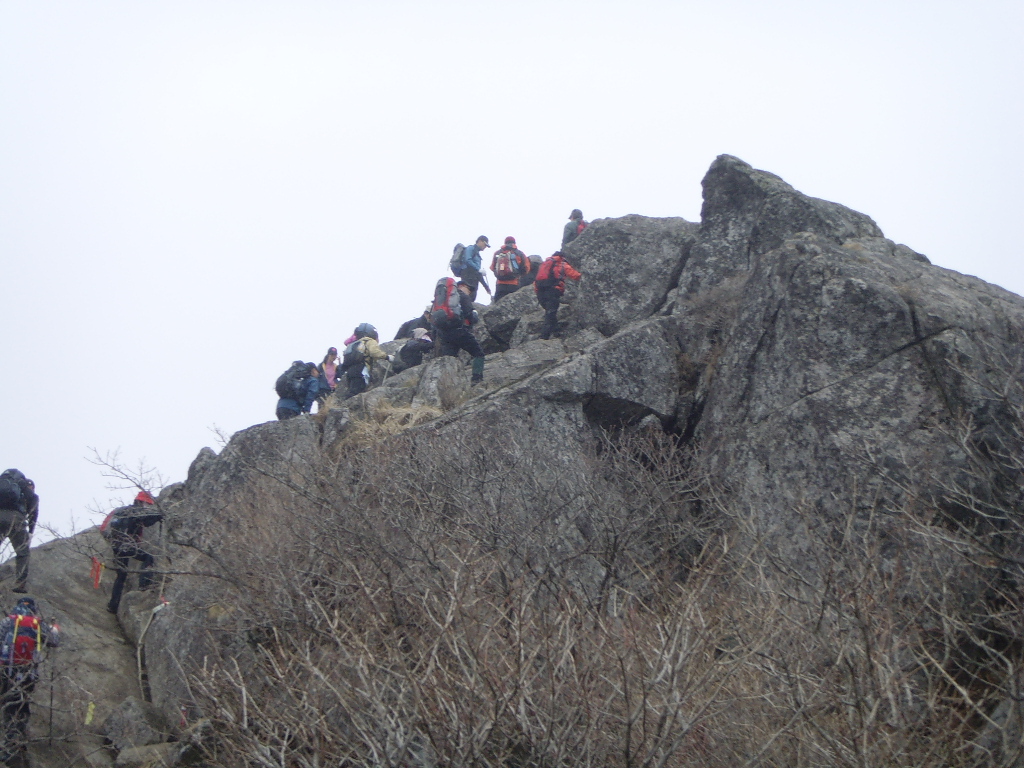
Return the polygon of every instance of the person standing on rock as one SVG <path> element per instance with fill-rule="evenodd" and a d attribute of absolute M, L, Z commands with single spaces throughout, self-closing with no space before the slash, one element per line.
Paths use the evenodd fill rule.
<path fill-rule="evenodd" d="M 337 384 L 337 376 L 339 364 L 338 350 L 334 347 L 330 347 L 318 369 L 320 380 L 320 397 L 317 399 L 324 400 L 326 396 L 335 391 Z"/>
<path fill-rule="evenodd" d="M 513 293 L 519 289 L 521 276 L 529 272 L 531 264 L 525 253 L 518 249 L 515 238 L 510 236 L 505 238 L 504 245 L 494 254 L 490 268 L 495 275 L 496 285 L 493 298 L 495 302 L 504 296 Z"/>
<path fill-rule="evenodd" d="M 472 301 L 476 301 L 479 286 L 482 282 L 486 291 L 491 294 L 482 272 L 482 252 L 489 247 L 489 240 L 486 236 L 482 235 L 477 238 L 474 244 L 465 248 L 463 255 L 463 266 L 460 275 L 460 280 L 467 285 Z"/>
<path fill-rule="evenodd" d="M 0 474 L 0 544 L 5 539 L 9 539 L 15 552 L 15 584 L 11 591 L 18 593 L 26 593 L 30 554 L 30 543 L 38 517 L 39 500 L 33 481 L 27 478 L 20 470 L 11 468 Z"/>
<path fill-rule="evenodd" d="M 47 646 L 57 648 L 60 643 L 60 631 L 57 625 L 44 622 L 39 615 L 37 605 L 31 597 L 21 597 L 7 617 L 0 622 L 0 662 L 3 666 L 0 675 L 0 717 L 2 721 L 2 743 L 0 747 L 0 762 L 6 764 L 27 747 L 27 730 L 30 717 L 30 700 L 39 676 L 38 669 L 42 647 Z"/>
<path fill-rule="evenodd" d="M 584 221 L 582 211 L 574 208 L 569 217 L 569 222 L 564 226 L 561 247 L 563 249 L 570 243 L 578 237 L 588 225 L 586 221 Z"/>
<path fill-rule="evenodd" d="M 440 352 L 442 356 L 457 356 L 460 350 L 466 350 L 472 357 L 472 368 L 471 383 L 482 383 L 485 360 L 484 352 L 470 329 L 479 321 L 479 314 L 474 310 L 471 289 L 464 281 L 455 282 L 450 277 L 439 281 L 435 294 L 432 317 L 438 336 Z"/>
<path fill-rule="evenodd" d="M 139 576 L 139 590 L 146 590 L 152 583 L 152 570 L 155 560 L 153 554 L 143 541 L 144 529 L 163 521 L 163 515 L 155 506 L 155 501 L 149 493 L 143 490 L 138 493 L 131 505 L 120 507 L 112 511 L 101 526 L 101 533 L 109 540 L 112 547 L 117 575 L 112 590 L 107 610 L 112 613 L 117 613 L 122 595 L 127 579 L 131 559 L 139 560 L 142 566 Z"/>
<path fill-rule="evenodd" d="M 557 335 L 557 315 L 561 299 L 565 289 L 565 277 L 577 281 L 581 279 L 581 274 L 563 259 L 563 254 L 557 250 L 553 255 L 543 262 L 538 270 L 534 286 L 538 301 L 545 311 L 545 315 L 540 337 L 542 339 L 550 339 L 552 335 Z"/>

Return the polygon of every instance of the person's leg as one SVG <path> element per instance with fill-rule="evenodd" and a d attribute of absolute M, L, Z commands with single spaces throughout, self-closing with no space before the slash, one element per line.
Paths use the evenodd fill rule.
<path fill-rule="evenodd" d="M 444 330 L 439 333 L 438 345 L 440 356 L 457 356 L 460 348 L 453 340 L 453 332 L 449 330 Z"/>
<path fill-rule="evenodd" d="M 129 557 L 120 555 L 115 551 L 114 561 L 117 574 L 112 589 L 110 599 L 108 603 L 107 610 L 112 613 L 117 613 L 128 574 Z"/>
<path fill-rule="evenodd" d="M 457 344 L 458 348 L 465 350 L 473 357 L 472 368 L 471 382 L 475 384 L 483 381 L 483 375 L 485 359 L 484 353 L 479 343 L 468 327 L 462 326 L 453 340 Z"/>
<path fill-rule="evenodd" d="M 29 695 L 34 684 L 26 681 L 19 682 L 11 677 L 22 673 L 6 669 L 0 675 L 3 679 L 0 697 L 0 719 L 2 719 L 2 743 L 0 743 L 0 761 L 5 764 L 14 758 L 27 744 L 27 727 L 30 714 Z"/>
<path fill-rule="evenodd" d="M 360 367 L 360 373 L 355 376 L 346 375 L 348 391 L 347 397 L 352 397 L 361 393 L 366 389 L 366 383 L 362 376 Z"/>
<path fill-rule="evenodd" d="M 16 555 L 15 561 L 16 581 L 13 591 L 18 592 L 25 592 L 29 569 L 30 551 L 30 538 L 27 528 L 27 524 L 23 519 L 10 526 L 8 536 Z"/>
<path fill-rule="evenodd" d="M 276 415 L 279 420 L 286 420 L 298 416 L 299 412 L 293 410 L 288 408 L 276 408 Z"/>
<path fill-rule="evenodd" d="M 153 575 L 152 570 L 156 559 L 150 553 L 140 549 L 135 555 L 135 559 L 139 560 L 141 564 L 141 568 L 139 576 L 139 590 L 145 590 L 149 588 L 153 582 Z"/>
<path fill-rule="evenodd" d="M 541 330 L 540 338 L 544 339 L 548 339 L 557 332 L 557 314 L 561 297 L 557 289 L 549 288 L 541 288 L 538 292 L 538 300 L 545 312 L 544 322 Z"/>
<path fill-rule="evenodd" d="M 470 288 L 469 296 L 474 303 L 476 299 L 481 278 L 481 274 L 475 269 L 471 267 L 465 267 L 459 279 L 463 282 Z"/>
<path fill-rule="evenodd" d="M 518 286 L 508 284 L 500 283 L 496 285 L 494 296 L 494 302 L 505 296 L 515 292 L 518 288 Z"/>

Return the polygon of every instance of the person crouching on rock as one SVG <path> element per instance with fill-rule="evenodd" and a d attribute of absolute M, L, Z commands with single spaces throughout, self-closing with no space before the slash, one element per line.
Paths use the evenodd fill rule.
<path fill-rule="evenodd" d="M 152 582 L 152 570 L 155 560 L 154 556 L 143 540 L 143 530 L 163 521 L 163 515 L 159 510 L 154 508 L 155 501 L 147 491 L 140 491 L 131 505 L 120 507 L 112 511 L 101 527 L 101 531 L 111 544 L 117 573 L 107 610 L 112 613 L 117 613 L 127 578 L 130 559 L 140 560 L 142 568 L 139 575 L 139 590 L 149 589 Z"/>
<path fill-rule="evenodd" d="M 434 349 L 435 344 L 426 330 L 422 328 L 416 328 L 412 331 L 413 337 L 400 349 L 399 356 L 406 366 L 411 367 L 421 365 L 423 361 L 424 355 L 429 353 Z"/>
<path fill-rule="evenodd" d="M 38 667 L 41 660 L 41 651 L 44 646 L 57 647 L 60 643 L 60 630 L 56 624 L 48 624 L 41 619 L 35 601 L 30 597 L 21 597 L 7 617 L 0 622 L 0 663 L 2 667 L 0 674 L 0 718 L 2 722 L 2 743 L 0 747 L 0 762 L 6 764 L 27 747 L 27 729 L 30 717 L 30 700 L 39 676 Z"/>
<path fill-rule="evenodd" d="M 534 286 L 539 303 L 546 310 L 540 338 L 549 340 L 553 334 L 557 336 L 557 315 L 561 298 L 565 290 L 565 277 L 577 281 L 581 279 L 581 274 L 563 259 L 563 254 L 557 250 L 553 255 L 543 262 L 538 270 Z"/>

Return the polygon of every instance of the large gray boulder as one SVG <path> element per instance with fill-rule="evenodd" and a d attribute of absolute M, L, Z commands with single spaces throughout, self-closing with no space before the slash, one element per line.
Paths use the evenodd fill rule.
<path fill-rule="evenodd" d="M 735 273 L 752 269 L 757 256 L 780 246 L 785 239 L 798 232 L 813 232 L 839 244 L 850 238 L 882 236 L 882 232 L 869 217 L 839 204 L 803 195 L 776 175 L 755 169 L 740 159 L 722 154 L 714 162 L 702 181 L 704 196 L 698 242 L 693 247 L 678 284 L 681 292 L 687 294 L 710 289 L 718 282 Z"/>
<path fill-rule="evenodd" d="M 620 218 L 595 220 L 567 249 L 567 256 L 583 274 L 576 296 L 568 328 L 573 331 L 592 327 L 608 337 L 628 324 L 651 316 L 663 306 L 671 288 L 677 281 L 697 237 L 699 226 L 680 218 L 658 219 L 635 215 Z"/>

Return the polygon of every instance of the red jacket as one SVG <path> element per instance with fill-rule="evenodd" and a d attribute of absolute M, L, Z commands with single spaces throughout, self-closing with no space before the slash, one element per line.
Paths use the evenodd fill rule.
<path fill-rule="evenodd" d="M 560 256 L 554 255 L 544 261 L 539 267 L 534 285 L 535 293 L 541 286 L 541 281 L 553 276 L 556 280 L 553 286 L 560 293 L 564 293 L 565 287 L 564 279 L 568 278 L 577 281 L 581 279 L 581 273 L 574 268 Z"/>

